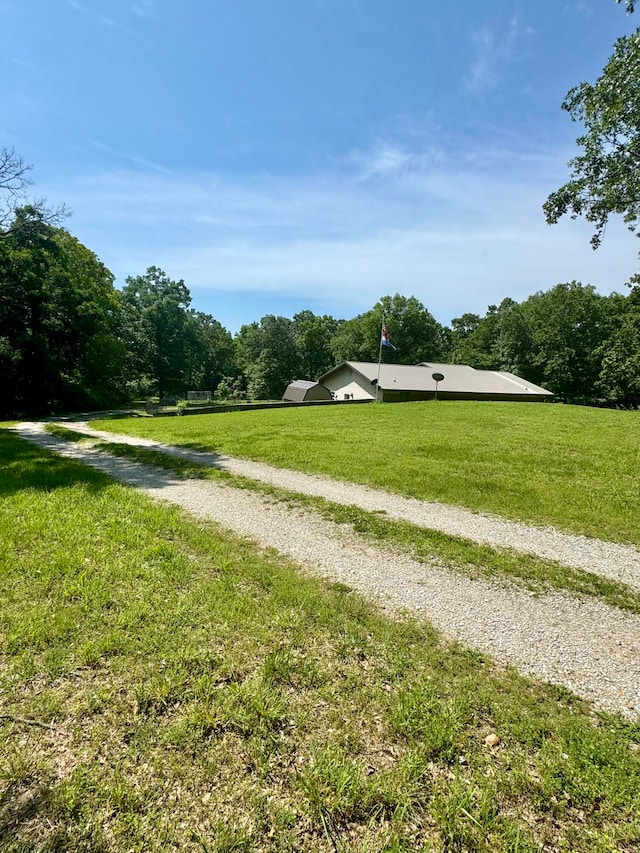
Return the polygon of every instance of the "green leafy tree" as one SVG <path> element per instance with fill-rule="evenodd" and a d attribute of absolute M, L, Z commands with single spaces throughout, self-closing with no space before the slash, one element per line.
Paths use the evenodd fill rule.
<path fill-rule="evenodd" d="M 252 399 L 279 399 L 290 382 L 297 377 L 300 369 L 292 320 L 284 317 L 273 315 L 266 315 L 259 322 L 242 326 L 235 339 L 238 364 L 244 373 L 248 396 Z"/>
<path fill-rule="evenodd" d="M 512 300 L 507 298 L 501 302 L 500 306 L 490 305 L 484 318 L 480 318 L 473 314 L 467 314 L 452 321 L 452 346 L 450 352 L 450 358 L 453 363 L 466 364 L 478 369 L 494 370 L 507 369 L 502 366 L 499 343 L 501 334 L 502 316 L 516 303 Z"/>
<path fill-rule="evenodd" d="M 615 42 L 613 54 L 595 84 L 583 82 L 569 91 L 562 106 L 572 119 L 584 125 L 585 131 L 577 141 L 583 152 L 570 161 L 571 176 L 568 182 L 551 194 L 543 206 L 547 222 L 555 223 L 568 212 L 573 218 L 584 216 L 595 228 L 591 241 L 594 248 L 600 246 L 610 214 L 620 214 L 631 231 L 637 234 L 640 223 L 640 30 Z M 627 0 L 627 12 L 633 12 L 634 3 Z"/>
<path fill-rule="evenodd" d="M 68 408 L 93 407 L 113 404 L 122 394 L 119 378 L 123 356 L 122 347 L 116 336 L 119 306 L 112 275 L 93 253 L 68 232 L 33 218 L 31 212 L 19 209 L 0 243 L 0 366 L 5 392 L 0 402 L 3 413 L 40 413 Z"/>
<path fill-rule="evenodd" d="M 448 349 L 444 329 L 417 298 L 396 295 L 383 297 L 372 309 L 342 324 L 333 342 L 332 347 L 336 361 L 377 361 L 379 355 L 382 317 L 384 316 L 391 341 L 396 348 L 395 352 L 383 347 L 383 361 L 409 364 L 424 361 L 438 361 L 444 357 Z"/>
<path fill-rule="evenodd" d="M 193 343 L 193 328 L 188 313 L 191 297 L 189 291 L 183 280 L 173 281 L 159 268 L 153 266 L 148 268 L 146 274 L 134 277 L 128 277 L 122 291 L 121 333 L 127 352 L 126 377 L 131 391 L 154 391 L 161 398 L 169 394 L 184 394 L 188 389 Z"/>
<path fill-rule="evenodd" d="M 347 361 L 377 361 L 380 338 L 380 314 L 377 319 L 369 312 L 343 322 L 340 326 L 330 345 L 334 362 L 338 364 Z"/>
<path fill-rule="evenodd" d="M 469 337 L 472 333 L 476 331 L 481 322 L 481 318 L 479 314 L 466 312 L 458 318 L 453 318 L 451 322 L 452 336 L 453 334 L 452 342 L 462 341 Z"/>
<path fill-rule="evenodd" d="M 219 401 L 231 400 L 236 401 L 246 399 L 246 392 L 244 389 L 245 381 L 243 376 L 225 376 L 220 380 L 214 393 L 214 398 Z"/>
<path fill-rule="evenodd" d="M 603 348 L 612 335 L 611 301 L 597 294 L 592 286 L 584 286 L 576 281 L 557 285 L 547 292 L 540 292 L 528 298 L 521 307 L 530 329 L 530 370 L 526 378 L 551 390 L 564 402 L 579 403 L 594 402 L 600 373 Z"/>
<path fill-rule="evenodd" d="M 603 349 L 602 366 L 599 379 L 599 385 L 605 399 L 609 404 L 631 408 L 640 408 L 640 289 L 637 285 L 631 291 L 625 302 L 620 315 L 620 324 Z"/>
<path fill-rule="evenodd" d="M 216 390 L 223 377 L 236 373 L 235 350 L 232 336 L 216 319 L 206 313 L 190 310 L 187 317 L 188 325 L 187 335 L 188 345 L 188 371 L 187 380 L 189 388 L 193 390 Z"/>
<path fill-rule="evenodd" d="M 532 331 L 529 318 L 521 305 L 510 299 L 505 299 L 501 303 L 496 314 L 495 322 L 496 338 L 493 351 L 497 359 L 498 369 L 512 373 L 524 378 L 531 378 L 533 371 L 532 363 L 533 353 Z"/>
<path fill-rule="evenodd" d="M 538 292 L 520 304 L 509 298 L 504 299 L 499 306 L 489 306 L 486 316 L 476 323 L 473 315 L 453 321 L 456 345 L 452 353 L 453 362 L 467 364 L 480 369 L 508 371 L 548 388 L 565 401 L 579 403 L 601 403 L 606 399 L 614 403 L 618 391 L 605 386 L 601 373 L 604 356 L 620 326 L 625 300 L 619 293 L 604 297 L 596 293 L 593 287 L 573 282 L 559 285 L 546 292 Z"/>
<path fill-rule="evenodd" d="M 374 315 L 384 315 L 391 340 L 398 350 L 393 354 L 395 361 L 411 364 L 426 361 L 439 361 L 445 356 L 445 341 L 443 328 L 419 300 L 412 296 L 406 297 L 396 293 L 393 297 L 387 296 L 383 297 L 373 310 Z M 377 336 L 379 341 L 380 329 L 377 329 Z"/>
<path fill-rule="evenodd" d="M 328 315 L 319 316 L 307 309 L 293 315 L 293 332 L 297 354 L 299 370 L 299 374 L 296 378 L 316 379 L 331 368 L 334 364 L 334 356 L 331 348 L 333 340 L 341 325 L 340 321 Z"/>

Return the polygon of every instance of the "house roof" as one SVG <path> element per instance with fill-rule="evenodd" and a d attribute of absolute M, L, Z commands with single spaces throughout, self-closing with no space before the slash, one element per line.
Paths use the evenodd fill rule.
<path fill-rule="evenodd" d="M 346 366 L 359 373 L 374 386 L 379 372 L 379 387 L 384 390 L 393 391 L 407 391 L 436 392 L 436 383 L 433 377 L 433 373 L 441 373 L 445 378 L 437 383 L 438 391 L 454 393 L 503 395 L 544 396 L 553 397 L 552 393 L 511 373 L 499 371 L 478 370 L 466 365 L 425 362 L 415 365 L 385 364 L 346 361 L 321 376 L 319 381 L 324 381 Z"/>

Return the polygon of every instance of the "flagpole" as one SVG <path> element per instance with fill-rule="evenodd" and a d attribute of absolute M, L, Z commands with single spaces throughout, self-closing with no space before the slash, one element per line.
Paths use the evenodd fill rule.
<path fill-rule="evenodd" d="M 384 313 L 383 311 L 380 332 L 379 354 L 378 363 L 378 367 L 376 385 L 376 402 L 380 402 L 378 394 L 380 374 L 381 364 L 382 342 L 383 339 L 382 334 L 385 322 Z"/>

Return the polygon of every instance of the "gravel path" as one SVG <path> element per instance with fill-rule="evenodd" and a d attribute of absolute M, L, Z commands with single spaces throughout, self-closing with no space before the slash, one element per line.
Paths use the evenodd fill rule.
<path fill-rule="evenodd" d="M 470 579 L 448 572 L 443 566 L 426 565 L 362 541 L 350 528 L 321 519 L 311 511 L 289 508 L 263 495 L 210 481 L 180 479 L 170 472 L 117 458 L 96 449 L 63 442 L 43 432 L 41 424 L 22 424 L 16 431 L 27 439 L 98 469 L 155 497 L 178 505 L 194 515 L 213 520 L 238 533 L 289 556 L 312 573 L 340 581 L 378 600 L 391 611 L 406 609 L 425 616 L 448 636 L 455 637 L 529 674 L 564 685 L 604 709 L 617 710 L 629 717 L 640 716 L 640 617 L 622 612 L 597 600 L 553 593 L 535 597 L 520 589 Z M 290 471 L 287 488 L 300 491 L 300 474 Z M 377 495 L 378 507 L 387 509 L 387 496 L 367 489 L 363 492 Z M 315 477 L 308 480 L 340 489 L 343 485 Z M 483 517 L 468 513 L 472 521 L 481 521 Z M 218 460 L 218 464 L 230 466 L 232 460 Z M 247 473 L 237 468 L 234 460 L 233 473 Z M 501 527 L 498 519 L 490 519 L 491 524 Z"/>
<path fill-rule="evenodd" d="M 542 528 L 475 513 L 465 509 L 386 493 L 360 485 L 336 481 L 326 477 L 277 468 L 268 464 L 164 445 L 152 440 L 94 430 L 86 423 L 70 425 L 73 429 L 98 438 L 151 448 L 198 463 L 307 495 L 319 496 L 338 504 L 355 505 L 365 510 L 385 513 L 388 517 L 468 539 L 477 543 L 510 548 L 559 562 L 567 566 L 587 571 L 618 581 L 640 591 L 640 552 L 636 549 L 584 536 L 562 533 L 551 528 Z"/>

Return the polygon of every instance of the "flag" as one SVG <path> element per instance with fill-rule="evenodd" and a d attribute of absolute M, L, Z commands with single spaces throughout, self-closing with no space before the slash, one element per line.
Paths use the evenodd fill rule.
<path fill-rule="evenodd" d="M 382 325 L 381 338 L 381 345 L 385 347 L 389 348 L 393 350 L 397 350 L 397 348 L 390 342 L 388 332 L 384 321 Z"/>

